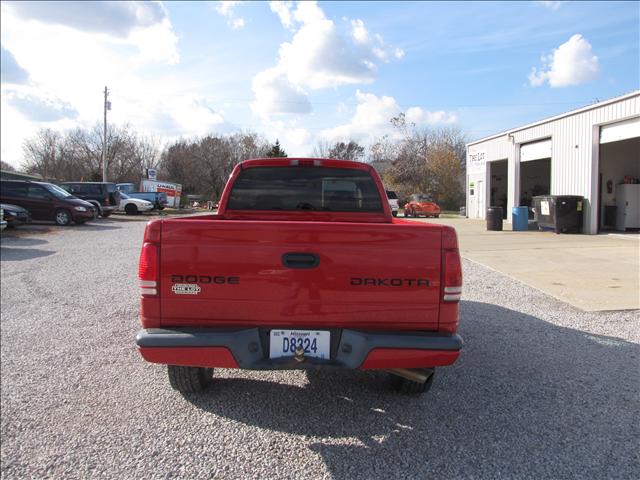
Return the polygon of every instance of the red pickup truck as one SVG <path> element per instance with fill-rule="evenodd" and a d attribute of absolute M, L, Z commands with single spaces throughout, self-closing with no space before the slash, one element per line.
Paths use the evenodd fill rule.
<path fill-rule="evenodd" d="M 249 160 L 236 166 L 224 190 L 217 215 L 151 220 L 146 227 L 139 265 L 142 329 L 136 337 L 137 348 L 146 361 L 168 365 L 170 385 L 183 393 L 202 391 L 212 379 L 214 368 L 279 369 L 341 368 L 388 370 L 398 391 L 421 394 L 431 386 L 434 368 L 455 363 L 463 343 L 456 333 L 462 284 L 461 262 L 454 228 L 393 218 L 380 177 L 370 165 L 349 161 L 289 158 Z"/>

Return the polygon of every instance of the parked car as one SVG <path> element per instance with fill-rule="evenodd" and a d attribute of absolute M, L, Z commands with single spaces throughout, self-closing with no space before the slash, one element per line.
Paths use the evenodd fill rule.
<path fill-rule="evenodd" d="M 124 192 L 120 192 L 120 201 L 118 209 L 119 211 L 123 211 L 130 215 L 135 215 L 141 212 L 149 211 L 153 209 L 154 207 L 152 203 L 148 201 L 131 197 Z"/>
<path fill-rule="evenodd" d="M 4 219 L 7 223 L 7 226 L 12 227 L 22 224 L 30 223 L 32 221 L 32 217 L 29 211 L 24 208 L 17 205 L 5 204 L 0 204 L 0 208 L 4 211 Z"/>
<path fill-rule="evenodd" d="M 404 217 L 417 217 L 421 216 L 438 218 L 441 212 L 440 208 L 436 203 L 432 201 L 428 195 L 422 194 L 413 194 L 409 202 L 404 205 Z"/>
<path fill-rule="evenodd" d="M 4 211 L 1 207 L 0 209 L 0 231 L 4 230 L 7 226 L 7 222 L 4 219 Z"/>
<path fill-rule="evenodd" d="M 76 197 L 85 200 L 94 205 L 99 215 L 106 218 L 118 208 L 120 200 L 120 193 L 116 187 L 116 183 L 104 182 L 65 182 L 60 185 Z"/>
<path fill-rule="evenodd" d="M 135 198 L 145 200 L 152 203 L 155 209 L 162 210 L 168 205 L 168 198 L 166 193 L 162 192 L 131 192 L 126 194 L 131 198 Z"/>
<path fill-rule="evenodd" d="M 56 185 L 50 183 L 15 180 L 0 181 L 0 201 L 20 206 L 28 210 L 34 220 L 51 220 L 62 226 L 69 225 L 72 221 L 79 224 L 83 223 L 94 218 L 95 214 L 95 207 L 90 203 L 75 197 L 65 190 Z"/>
<path fill-rule="evenodd" d="M 395 388 L 402 392 L 419 394 L 430 389 L 435 368 L 455 363 L 462 347 L 462 339 L 456 334 L 462 285 L 462 269 L 455 229 L 447 225 L 394 222 L 381 180 L 371 165 L 350 161 L 283 158 L 245 161 L 235 167 L 222 194 L 218 213 L 195 217 L 155 219 L 147 223 L 139 263 L 142 329 L 135 340 L 144 360 L 167 365 L 168 379 L 174 389 L 186 393 L 203 390 L 213 379 L 213 368 L 238 368 L 262 370 L 331 368 L 384 370 L 392 374 Z M 420 253 L 407 262 L 406 256 L 396 254 L 401 243 L 403 251 Z"/>
<path fill-rule="evenodd" d="M 386 192 L 389 204 L 392 211 L 392 214 L 395 218 L 398 214 L 399 208 L 399 203 L 398 198 L 395 192 L 393 191 L 386 190 Z"/>

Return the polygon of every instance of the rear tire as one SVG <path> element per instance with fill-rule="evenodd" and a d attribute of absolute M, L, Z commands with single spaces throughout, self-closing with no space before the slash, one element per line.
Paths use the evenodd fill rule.
<path fill-rule="evenodd" d="M 62 226 L 67 226 L 71 223 L 72 219 L 71 213 L 68 210 L 64 209 L 59 209 L 55 212 L 55 216 L 54 218 L 57 225 Z"/>
<path fill-rule="evenodd" d="M 139 213 L 136 205 L 131 203 L 128 203 L 125 207 L 125 213 L 128 215 L 136 215 Z"/>
<path fill-rule="evenodd" d="M 392 386 L 396 391 L 404 394 L 417 395 L 428 392 L 432 385 L 434 377 L 435 371 L 432 371 L 432 373 L 424 383 L 417 382 L 395 375 L 391 374 L 391 382 Z"/>
<path fill-rule="evenodd" d="M 434 218 L 439 218 L 439 214 L 435 214 L 437 215 L 434 215 Z"/>
<path fill-rule="evenodd" d="M 213 368 L 194 367 L 167 365 L 170 384 L 172 388 L 182 393 L 196 393 L 203 392 L 212 381 L 213 373 Z"/>

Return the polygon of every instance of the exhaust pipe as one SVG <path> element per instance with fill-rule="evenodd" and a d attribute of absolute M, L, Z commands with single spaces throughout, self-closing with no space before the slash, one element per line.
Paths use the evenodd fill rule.
<path fill-rule="evenodd" d="M 408 380 L 422 384 L 426 382 L 433 373 L 433 369 L 407 369 L 398 368 L 394 369 L 385 369 L 388 373 L 399 376 Z"/>

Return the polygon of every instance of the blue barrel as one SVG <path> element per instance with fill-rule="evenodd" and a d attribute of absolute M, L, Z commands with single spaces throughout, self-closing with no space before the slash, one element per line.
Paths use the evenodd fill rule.
<path fill-rule="evenodd" d="M 528 231 L 528 207 L 524 206 L 518 207 L 512 207 L 512 231 Z"/>

